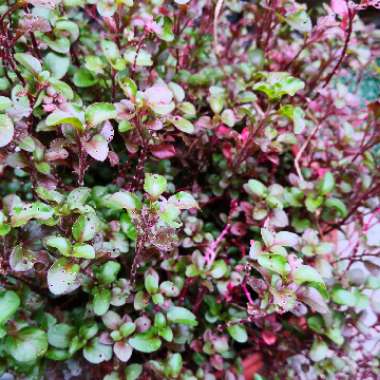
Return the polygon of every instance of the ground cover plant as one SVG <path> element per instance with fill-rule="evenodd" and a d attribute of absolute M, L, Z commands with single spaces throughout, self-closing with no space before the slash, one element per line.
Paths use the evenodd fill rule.
<path fill-rule="evenodd" d="M 368 0 L 357 2 L 334 0 L 312 9 L 294 0 L 98 0 L 1 0 L 0 7 L 0 363 L 1 379 L 89 379 L 93 380 L 178 379 L 182 380 L 299 379 L 374 379 L 380 377 L 380 202 L 380 133 L 379 72 L 380 34 L 372 25 L 364 25 L 359 16 L 362 9 L 380 9 L 380 1 Z"/>

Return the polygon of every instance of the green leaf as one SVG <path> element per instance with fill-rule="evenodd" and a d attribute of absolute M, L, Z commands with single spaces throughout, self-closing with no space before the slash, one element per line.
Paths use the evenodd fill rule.
<path fill-rule="evenodd" d="M 147 192 L 150 196 L 154 198 L 158 198 L 161 194 L 165 192 L 167 188 L 167 181 L 165 177 L 161 176 L 162 175 L 146 173 L 145 175 L 144 188 L 145 192 Z"/>
<path fill-rule="evenodd" d="M 175 353 L 170 355 L 167 361 L 167 367 L 169 370 L 170 375 L 175 378 L 177 378 L 180 373 L 182 369 L 183 363 L 182 357 L 180 353 Z"/>
<path fill-rule="evenodd" d="M 167 318 L 169 322 L 186 325 L 193 326 L 193 327 L 198 325 L 198 323 L 194 314 L 187 309 L 183 307 L 180 307 L 172 306 L 167 313 Z"/>
<path fill-rule="evenodd" d="M 45 355 L 45 358 L 50 360 L 57 361 L 65 361 L 69 359 L 70 359 L 71 355 L 70 354 L 67 350 L 50 347 Z"/>
<path fill-rule="evenodd" d="M 160 208 L 159 214 L 160 220 L 164 222 L 169 226 L 176 228 L 180 227 L 181 223 L 177 221 L 179 216 L 180 216 L 180 211 L 177 207 L 172 204 L 168 203 L 167 203 Z"/>
<path fill-rule="evenodd" d="M 295 271 L 293 275 L 294 279 L 295 282 L 300 285 L 305 283 L 314 284 L 318 284 L 324 291 L 325 289 L 325 284 L 323 279 L 319 273 L 318 274 L 317 270 L 310 266 L 306 265 L 300 265 Z M 320 290 L 320 288 L 317 289 Z"/>
<path fill-rule="evenodd" d="M 134 194 L 130 192 L 126 191 L 120 191 L 108 196 L 107 196 L 103 203 L 107 206 L 106 207 L 118 210 L 124 209 L 129 210 L 133 210 L 140 209 L 142 205 L 140 199 Z"/>
<path fill-rule="evenodd" d="M 170 119 L 171 123 L 179 130 L 185 133 L 189 134 L 193 134 L 195 131 L 194 125 L 191 122 L 184 118 L 180 116 L 174 116 L 174 117 Z"/>
<path fill-rule="evenodd" d="M 347 208 L 343 201 L 339 200 L 341 199 L 333 198 L 329 198 L 324 202 L 325 207 L 333 209 L 338 213 L 341 218 L 345 218 L 347 216 L 348 212 Z"/>
<path fill-rule="evenodd" d="M 274 254 L 262 254 L 258 256 L 258 262 L 260 266 L 271 271 L 278 273 L 282 275 L 286 274 L 288 271 L 288 263 L 287 259 L 283 256 Z"/>
<path fill-rule="evenodd" d="M 213 264 L 210 271 L 210 275 L 215 279 L 219 279 L 223 277 L 224 277 L 228 270 L 227 264 L 226 264 L 224 260 L 216 260 Z"/>
<path fill-rule="evenodd" d="M 46 162 L 37 162 L 39 163 L 35 163 L 35 167 L 39 173 L 46 175 L 50 175 L 51 173 L 51 165 Z"/>
<path fill-rule="evenodd" d="M 312 194 L 308 194 L 307 199 L 306 197 L 305 205 L 308 211 L 312 213 L 313 213 L 323 204 L 323 200 L 324 200 L 322 196 L 316 196 Z"/>
<path fill-rule="evenodd" d="M 103 60 L 98 56 L 89 55 L 91 56 L 85 56 L 85 66 L 87 69 L 95 74 L 103 74 L 104 72 L 104 67 L 106 66 Z"/>
<path fill-rule="evenodd" d="M 78 187 L 71 191 L 68 195 L 66 200 L 66 204 L 69 208 L 71 210 L 80 209 L 86 202 L 90 195 L 91 191 L 89 188 L 85 187 Z"/>
<path fill-rule="evenodd" d="M 339 286 L 335 286 L 332 291 L 332 300 L 339 305 L 343 305 L 351 307 L 355 307 L 359 309 L 365 309 L 368 305 L 369 300 L 367 295 L 363 294 L 360 290 L 356 288 L 350 291 L 343 288 Z"/>
<path fill-rule="evenodd" d="M 184 89 L 178 84 L 174 82 L 170 82 L 168 85 L 169 88 L 172 92 L 174 96 L 174 97 L 177 101 L 178 102 L 183 102 L 183 99 L 184 101 L 186 95 Z"/>
<path fill-rule="evenodd" d="M 152 300 L 155 305 L 162 305 L 165 301 L 165 299 L 162 294 L 158 293 L 152 295 Z"/>
<path fill-rule="evenodd" d="M 95 213 L 88 213 L 79 216 L 76 221 L 72 227 L 72 234 L 76 241 L 81 242 L 85 242 L 93 239 L 97 233 L 98 223 L 98 219 Z"/>
<path fill-rule="evenodd" d="M 308 326 L 314 331 L 319 334 L 322 334 L 324 329 L 324 325 L 322 317 L 319 315 L 314 315 L 308 318 Z"/>
<path fill-rule="evenodd" d="M 164 326 L 166 327 L 162 328 L 158 331 L 158 335 L 164 339 L 164 340 L 168 342 L 172 342 L 174 337 L 174 335 L 172 329 L 168 326 Z"/>
<path fill-rule="evenodd" d="M 192 103 L 188 102 L 183 102 L 179 104 L 178 103 L 177 107 L 184 115 L 190 118 L 196 116 L 196 109 L 194 105 Z"/>
<path fill-rule="evenodd" d="M 132 65 L 136 62 L 137 67 L 138 66 L 149 66 L 153 65 L 153 62 L 150 53 L 144 49 L 140 49 L 138 53 L 136 59 L 136 52 L 137 52 L 136 48 L 129 48 L 125 51 L 124 55 L 124 59 L 129 63 Z"/>
<path fill-rule="evenodd" d="M 93 321 L 85 321 L 81 323 L 81 327 L 79 329 L 79 337 L 84 338 L 82 339 L 88 340 L 94 337 L 95 337 L 98 332 L 99 329 L 97 323 Z"/>
<path fill-rule="evenodd" d="M 60 349 L 64 349 L 69 348 L 71 340 L 74 336 L 75 332 L 75 328 L 74 327 L 64 323 L 56 324 L 49 327 L 48 332 L 48 340 L 49 344 L 55 347 Z"/>
<path fill-rule="evenodd" d="M 154 317 L 154 327 L 160 329 L 164 328 L 166 325 L 166 319 L 164 314 L 160 312 L 158 313 L 156 313 Z"/>
<path fill-rule="evenodd" d="M 144 284 L 145 288 L 148 292 L 150 295 L 157 293 L 157 292 L 159 288 L 159 283 L 158 276 L 155 276 L 151 274 L 149 274 L 145 276 Z"/>
<path fill-rule="evenodd" d="M 71 252 L 71 243 L 68 239 L 61 236 L 49 235 L 51 236 L 46 237 L 44 241 L 46 245 L 46 246 L 54 248 L 56 248 L 59 252 L 61 254 L 64 256 L 70 256 Z"/>
<path fill-rule="evenodd" d="M 125 370 L 125 375 L 126 379 L 124 380 L 137 380 L 139 379 L 141 374 L 142 374 L 143 368 L 141 364 L 132 364 L 128 366 L 127 366 Z"/>
<path fill-rule="evenodd" d="M 117 114 L 116 107 L 110 103 L 106 103 L 94 103 L 88 107 L 85 112 L 86 121 L 92 126 L 95 126 L 107 120 L 116 118 Z"/>
<path fill-rule="evenodd" d="M 2 114 L 0 114 L 0 148 L 1 148 L 7 145 L 12 141 L 14 133 L 14 125 L 12 119 L 10 119 L 8 115 Z"/>
<path fill-rule="evenodd" d="M 6 236 L 11 230 L 11 226 L 10 226 L 7 224 L 0 224 L 0 237 Z"/>
<path fill-rule="evenodd" d="M 231 337 L 236 341 L 240 343 L 244 343 L 247 342 L 248 338 L 248 337 L 245 326 L 236 324 L 232 324 L 234 325 L 228 327 L 227 330 Z"/>
<path fill-rule="evenodd" d="M 294 133 L 299 134 L 303 132 L 305 128 L 306 124 L 305 117 L 305 113 L 302 109 L 301 107 L 295 107 L 291 105 L 286 105 L 282 107 L 281 106 L 280 112 L 282 115 L 287 117 L 294 122 Z"/>
<path fill-rule="evenodd" d="M 63 78 L 66 74 L 69 68 L 70 64 L 70 56 L 64 56 L 51 52 L 49 52 L 44 58 L 44 62 L 47 68 L 51 73 L 54 78 L 59 79 Z"/>
<path fill-rule="evenodd" d="M 259 197 L 263 198 L 267 195 L 268 191 L 267 187 L 259 181 L 254 179 L 250 179 L 245 187 L 245 190 L 250 194 L 255 195 Z"/>
<path fill-rule="evenodd" d="M 67 83 L 57 79 L 53 77 L 51 77 L 49 81 L 51 86 L 53 87 L 55 91 L 69 101 L 74 100 L 74 93 L 72 89 Z"/>
<path fill-rule="evenodd" d="M 118 73 L 117 77 L 116 77 L 118 82 L 124 93 L 128 98 L 133 98 L 136 96 L 138 88 L 137 87 L 136 83 L 132 79 L 127 76 Z"/>
<path fill-rule="evenodd" d="M 96 255 L 95 250 L 92 245 L 80 243 L 77 243 L 73 245 L 72 255 L 74 257 L 86 259 L 95 259 Z"/>
<path fill-rule="evenodd" d="M 267 72 L 262 74 L 266 80 L 256 83 L 253 87 L 254 90 L 262 92 L 266 94 L 270 100 L 278 99 L 285 95 L 294 96 L 299 90 L 303 89 L 305 85 L 304 82 L 298 79 L 291 76 L 285 72 Z"/>
<path fill-rule="evenodd" d="M 56 33 L 61 35 L 66 36 L 69 34 L 70 40 L 72 42 L 76 41 L 79 38 L 80 32 L 78 24 L 75 22 L 63 19 L 57 21 L 55 25 L 54 30 Z"/>
<path fill-rule="evenodd" d="M 65 197 L 60 193 L 58 191 L 52 190 L 48 190 L 47 188 L 40 186 L 39 185 L 36 189 L 36 193 L 38 194 L 39 198 L 43 199 L 44 201 L 48 201 L 53 202 L 58 204 L 62 203 Z"/>
<path fill-rule="evenodd" d="M 224 105 L 224 98 L 221 96 L 211 96 L 209 99 L 210 106 L 212 110 L 215 114 L 219 114 L 223 109 Z"/>
<path fill-rule="evenodd" d="M 76 87 L 83 88 L 91 87 L 91 86 L 95 85 L 97 81 L 93 74 L 88 70 L 84 68 L 79 68 L 74 74 L 73 79 L 73 83 L 74 83 Z"/>
<path fill-rule="evenodd" d="M 16 245 L 12 250 L 11 254 L 9 258 L 9 262 L 10 266 L 14 271 L 18 272 L 27 271 L 33 268 L 33 267 L 35 260 L 34 252 L 30 250 L 24 246 L 20 245 Z"/>
<path fill-rule="evenodd" d="M 48 348 L 48 341 L 46 333 L 42 330 L 34 327 L 25 327 L 17 332 L 16 336 L 7 336 L 4 347 L 8 354 L 12 356 L 17 362 L 24 363 L 30 363 L 35 361 L 39 358 L 43 356 L 46 352 Z"/>
<path fill-rule="evenodd" d="M 42 67 L 40 61 L 36 58 L 29 54 L 25 53 L 17 53 L 13 55 L 17 62 L 18 62 L 23 66 L 29 71 L 34 74 L 38 74 L 42 71 Z"/>
<path fill-rule="evenodd" d="M 231 128 L 236 124 L 237 120 L 236 116 L 233 110 L 231 109 L 226 109 L 222 112 L 221 117 L 222 122 Z"/>
<path fill-rule="evenodd" d="M 310 33 L 312 29 L 312 24 L 311 20 L 309 16 L 305 10 L 300 10 L 286 17 L 286 21 L 293 29 L 298 31 L 302 33 Z"/>
<path fill-rule="evenodd" d="M 86 346 L 83 350 L 83 355 L 85 359 L 91 363 L 95 364 L 99 364 L 103 362 L 111 360 L 112 356 L 112 346 L 110 345 L 106 345 L 101 343 L 98 338 L 94 338 L 89 345 Z"/>
<path fill-rule="evenodd" d="M 176 297 L 180 294 L 180 290 L 173 282 L 169 281 L 163 281 L 160 285 L 160 291 L 164 296 L 169 297 Z"/>
<path fill-rule="evenodd" d="M 83 131 L 84 130 L 84 126 L 79 118 L 68 113 L 60 110 L 56 110 L 50 114 L 49 115 L 46 119 L 46 125 L 50 127 L 65 124 L 69 124 L 79 131 Z"/>
<path fill-rule="evenodd" d="M 70 50 L 70 39 L 65 37 L 55 38 L 57 39 L 51 39 L 45 35 L 41 38 L 48 46 L 51 49 L 55 52 L 62 54 L 69 54 Z"/>
<path fill-rule="evenodd" d="M 149 301 L 149 297 L 147 297 L 147 294 L 143 291 L 138 291 L 135 296 L 134 299 L 134 309 L 138 311 L 141 310 L 145 309 L 148 305 L 150 300 Z"/>
<path fill-rule="evenodd" d="M 44 203 L 38 201 L 30 204 L 22 204 L 24 205 L 14 207 L 12 211 L 11 222 L 12 227 L 19 227 L 26 224 L 29 220 L 34 219 L 42 221 L 46 221 L 51 218 L 54 214 L 54 209 L 50 206 Z"/>
<path fill-rule="evenodd" d="M 330 193 L 334 190 L 335 186 L 335 180 L 333 175 L 331 172 L 327 172 L 322 179 L 318 184 L 317 186 L 319 191 L 322 195 L 325 195 Z"/>
<path fill-rule="evenodd" d="M 335 287 L 332 291 L 332 300 L 336 303 L 340 305 L 344 305 L 352 307 L 354 307 L 356 303 L 356 298 L 354 294 L 347 290 L 340 287 Z"/>
<path fill-rule="evenodd" d="M 153 335 L 149 332 L 144 332 L 146 333 L 141 333 L 136 335 L 128 340 L 128 342 L 132 347 L 138 351 L 145 353 L 151 353 L 157 351 L 161 346 L 161 341 L 158 337 L 152 336 Z"/>
<path fill-rule="evenodd" d="M 123 213 L 121 214 L 120 219 L 120 223 L 122 231 L 129 239 L 135 241 L 137 238 L 137 232 L 136 228 L 128 214 L 129 213 Z"/>
<path fill-rule="evenodd" d="M 47 275 L 47 279 L 48 285 L 50 292 L 56 295 L 61 295 L 69 293 L 73 291 L 79 287 L 80 283 L 78 280 L 78 274 L 80 270 L 79 265 L 70 263 L 67 258 L 61 258 L 57 260 L 53 264 L 49 269 Z"/>
<path fill-rule="evenodd" d="M 108 310 L 110 306 L 111 296 L 111 290 L 106 288 L 101 288 L 97 287 L 99 288 L 94 288 L 93 293 L 93 305 L 94 313 L 99 316 L 101 316 L 105 314 Z"/>
<path fill-rule="evenodd" d="M 115 261 L 108 261 L 108 262 L 102 265 L 99 269 L 95 271 L 96 277 L 102 284 L 106 285 L 110 284 L 116 280 L 121 267 L 120 263 L 119 263 Z"/>
<path fill-rule="evenodd" d="M 101 46 L 103 53 L 108 61 L 111 63 L 120 58 L 120 52 L 118 47 L 115 42 L 108 40 L 101 40 Z"/>
<path fill-rule="evenodd" d="M 344 337 L 343 337 L 341 329 L 337 327 L 335 327 L 327 330 L 326 335 L 329 338 L 336 344 L 339 346 L 341 346 L 344 342 Z"/>
<path fill-rule="evenodd" d="M 136 329 L 136 324 L 132 322 L 127 322 L 120 326 L 119 330 L 122 336 L 125 337 L 126 337 L 132 334 Z"/>
<path fill-rule="evenodd" d="M 158 34 L 159 38 L 167 42 L 169 42 L 173 41 L 175 37 L 173 31 L 173 22 L 169 17 L 165 16 L 162 16 L 158 18 L 157 22 L 161 27 L 161 33 Z"/>
<path fill-rule="evenodd" d="M 0 293 L 0 325 L 2 325 L 10 319 L 15 312 L 16 312 L 20 305 L 20 299 L 18 295 L 13 291 L 7 290 Z"/>
<path fill-rule="evenodd" d="M 115 13 L 117 9 L 117 3 L 112 1 L 111 2 L 106 0 L 100 0 L 96 2 L 96 6 L 97 10 L 102 17 L 112 17 Z"/>
<path fill-rule="evenodd" d="M 135 128 L 133 124 L 130 121 L 126 120 L 122 120 L 118 125 L 118 130 L 120 133 L 124 133 L 129 131 Z"/>
<path fill-rule="evenodd" d="M 299 107 L 295 107 L 294 110 L 293 115 L 294 129 L 294 133 L 299 134 L 303 132 L 306 126 L 305 116 L 305 112 Z"/>
<path fill-rule="evenodd" d="M 0 96 L 0 112 L 6 111 L 8 109 L 12 106 L 12 102 L 10 98 L 4 96 Z"/>
<path fill-rule="evenodd" d="M 194 198 L 190 193 L 182 191 L 180 191 L 168 199 L 168 202 L 176 206 L 177 208 L 182 209 L 186 209 L 186 210 L 194 208 L 199 208 L 197 201 Z"/>
<path fill-rule="evenodd" d="M 328 346 L 325 342 L 321 340 L 315 339 L 309 353 L 310 358 L 315 362 L 318 362 L 323 360 L 327 357 L 328 351 L 329 351 Z"/>

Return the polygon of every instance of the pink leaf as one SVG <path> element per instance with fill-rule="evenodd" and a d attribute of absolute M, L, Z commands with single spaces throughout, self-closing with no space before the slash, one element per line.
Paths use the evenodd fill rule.
<path fill-rule="evenodd" d="M 123 362 L 127 362 L 130 358 L 132 354 L 132 347 L 128 344 L 122 341 L 121 341 L 114 343 L 114 347 L 113 349 L 115 354 L 118 358 L 120 360 Z"/>
<path fill-rule="evenodd" d="M 147 124 L 147 126 L 150 130 L 154 130 L 155 131 L 163 129 L 164 126 L 161 120 L 157 119 L 155 119 L 151 121 Z"/>
<path fill-rule="evenodd" d="M 145 90 L 144 95 L 144 97 L 148 104 L 153 105 L 165 105 L 169 104 L 172 100 L 173 98 L 173 94 L 165 84 L 162 84 L 158 83 Z"/>
<path fill-rule="evenodd" d="M 174 146 L 170 144 L 163 143 L 158 145 L 150 147 L 153 156 L 160 159 L 167 159 L 175 156 L 176 152 Z"/>
<path fill-rule="evenodd" d="M 83 145 L 85 149 L 86 152 L 93 158 L 98 161 L 105 161 L 108 155 L 109 151 L 109 149 L 107 141 L 103 136 L 98 134 L 93 137 L 90 141 L 84 143 Z"/>
<path fill-rule="evenodd" d="M 334 12 L 342 18 L 346 16 L 348 12 L 348 6 L 345 0 L 331 0 L 331 7 Z"/>
<path fill-rule="evenodd" d="M 112 125 L 110 121 L 106 121 L 104 124 L 102 129 L 100 133 L 108 142 L 111 142 L 114 136 L 114 130 Z"/>
<path fill-rule="evenodd" d="M 115 152 L 111 151 L 110 150 L 108 156 L 111 166 L 113 167 L 119 165 L 119 157 Z"/>
<path fill-rule="evenodd" d="M 368 2 L 370 6 L 374 7 L 375 8 L 380 9 L 380 0 L 369 0 Z"/>
<path fill-rule="evenodd" d="M 51 161 L 62 160 L 67 158 L 69 154 L 67 150 L 66 149 L 57 147 L 58 148 L 50 149 L 46 152 L 45 157 L 47 161 Z"/>

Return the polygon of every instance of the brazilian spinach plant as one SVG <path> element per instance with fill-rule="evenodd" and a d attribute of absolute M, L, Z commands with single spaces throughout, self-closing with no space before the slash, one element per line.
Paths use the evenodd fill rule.
<path fill-rule="evenodd" d="M 185 380 L 298 379 L 374 379 L 380 377 L 380 199 L 380 103 L 375 99 L 370 102 L 358 96 L 363 77 L 379 74 L 380 33 L 372 26 L 364 26 L 358 14 L 367 7 L 380 8 L 379 0 L 334 0 L 312 10 L 294 0 L 0 0 L 0 369 L 4 379 L 85 379 L 98 380 L 173 379 Z"/>

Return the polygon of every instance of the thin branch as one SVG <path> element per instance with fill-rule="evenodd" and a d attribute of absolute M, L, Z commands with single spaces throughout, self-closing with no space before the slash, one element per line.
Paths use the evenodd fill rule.
<path fill-rule="evenodd" d="M 348 16 L 349 20 L 348 29 L 343 49 L 340 57 L 337 63 L 332 71 L 326 79 L 324 83 L 323 88 L 325 88 L 329 83 L 341 65 L 346 55 L 349 43 L 351 38 L 353 27 L 353 21 L 355 14 L 350 8 L 348 2 L 346 4 L 348 11 Z"/>
<path fill-rule="evenodd" d="M 219 57 L 218 46 L 218 23 L 220 15 L 223 5 L 224 0 L 218 0 L 215 8 L 213 24 L 213 35 L 214 51 L 216 56 Z"/>

